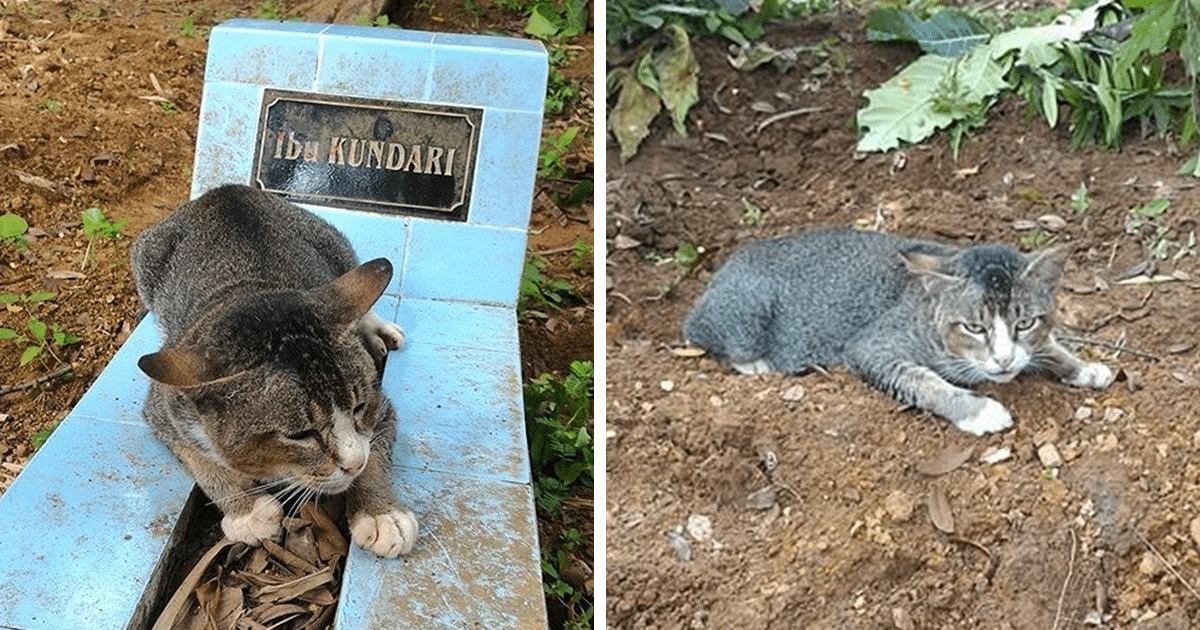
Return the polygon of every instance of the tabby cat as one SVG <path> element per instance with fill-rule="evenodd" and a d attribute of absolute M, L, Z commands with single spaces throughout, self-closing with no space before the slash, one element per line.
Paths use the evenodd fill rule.
<path fill-rule="evenodd" d="M 1114 380 L 1113 372 L 1101 363 L 1084 363 L 1055 339 L 1055 299 L 1068 249 L 1054 248 L 1027 255 L 1000 244 L 964 248 L 877 232 L 834 230 L 802 233 L 753 243 L 737 251 L 715 275 L 683 325 L 686 339 L 744 374 L 771 371 L 797 373 L 812 367 L 842 363 L 897 399 L 949 419 L 956 427 L 976 435 L 1000 431 L 1013 425 L 1009 411 L 998 402 L 966 388 L 984 382 L 1006 383 L 1025 371 L 1046 371 L 1070 386 L 1104 388 Z"/>
<path fill-rule="evenodd" d="M 285 501 L 302 501 L 315 495 L 344 493 L 353 540 L 381 557 L 395 557 L 411 550 L 418 530 L 414 515 L 400 504 L 388 481 L 396 415 L 379 388 L 387 350 L 399 348 L 405 339 L 399 327 L 378 317 L 371 309 L 391 279 L 392 266 L 385 258 L 358 265 L 349 241 L 331 225 L 299 207 L 251 187 L 230 185 L 215 189 L 175 210 L 166 220 L 142 233 L 133 247 L 132 264 L 137 291 L 165 335 L 163 349 L 140 358 L 138 365 L 152 380 L 143 415 L 154 432 L 188 468 L 203 491 L 223 512 L 222 530 L 229 539 L 254 544 L 280 536 Z"/>

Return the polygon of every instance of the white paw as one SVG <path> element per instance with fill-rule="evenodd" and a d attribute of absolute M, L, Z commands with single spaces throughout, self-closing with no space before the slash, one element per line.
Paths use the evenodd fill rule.
<path fill-rule="evenodd" d="M 222 529 L 226 537 L 236 542 L 241 542 L 252 545 L 259 545 L 263 539 L 277 539 L 281 531 L 283 511 L 279 502 L 271 496 L 261 496 L 256 501 L 251 511 L 247 514 L 237 516 L 225 515 L 221 522 Z"/>
<path fill-rule="evenodd" d="M 1104 388 L 1111 384 L 1114 380 L 1115 376 L 1112 370 L 1106 366 L 1100 363 L 1087 363 L 1080 370 L 1073 378 L 1066 379 L 1062 382 L 1075 387 L 1090 387 L 1099 389 Z"/>
<path fill-rule="evenodd" d="M 381 557 L 394 558 L 411 551 L 416 538 L 418 525 L 413 514 L 406 509 L 394 509 L 384 514 L 374 515 L 358 513 L 351 520 L 352 538 L 357 545 Z"/>
<path fill-rule="evenodd" d="M 975 414 L 965 419 L 954 422 L 955 426 L 962 430 L 977 436 L 1001 431 L 1012 426 L 1012 417 L 1002 404 L 990 398 L 982 398 L 983 405 Z"/>
<path fill-rule="evenodd" d="M 386 355 L 388 350 L 398 350 L 405 344 L 405 333 L 397 324 L 383 320 L 372 310 L 362 317 L 357 324 L 357 331 L 366 341 L 369 345 L 373 354 L 380 356 Z"/>
<path fill-rule="evenodd" d="M 766 374 L 773 371 L 768 362 L 764 359 L 759 359 L 748 363 L 732 363 L 731 366 L 738 372 L 744 375 Z"/>

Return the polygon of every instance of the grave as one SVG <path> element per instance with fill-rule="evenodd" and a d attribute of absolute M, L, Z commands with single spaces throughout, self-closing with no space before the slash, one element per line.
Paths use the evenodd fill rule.
<path fill-rule="evenodd" d="M 515 303 L 522 269 L 540 135 L 547 63 L 541 44 L 517 39 L 334 25 L 233 19 L 211 31 L 191 196 L 224 183 L 244 183 L 281 193 L 329 220 L 348 235 L 362 261 L 385 255 L 394 263 L 395 275 L 375 311 L 406 329 L 407 346 L 389 357 L 383 389 L 396 405 L 399 422 L 394 454 L 393 485 L 421 523 L 417 545 L 406 559 L 382 560 L 354 546 L 347 561 L 334 628 L 545 628 L 536 524 L 525 439 Z M 152 436 L 140 413 L 149 382 L 136 366 L 137 358 L 160 347 L 159 333 L 149 316 L 136 329 L 79 403 L 0 499 L 0 628 L 24 630 L 120 630 L 141 624 L 152 579 L 181 531 L 193 483 L 185 469 Z"/>

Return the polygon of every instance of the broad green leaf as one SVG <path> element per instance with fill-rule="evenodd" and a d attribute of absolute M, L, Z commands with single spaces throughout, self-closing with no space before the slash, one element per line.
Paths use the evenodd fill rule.
<path fill-rule="evenodd" d="M 1050 24 L 1037 27 L 1018 28 L 998 34 L 989 42 L 988 46 L 994 58 L 999 58 L 1014 50 L 1018 51 L 1016 64 L 1037 68 L 1049 65 L 1059 60 L 1062 55 L 1055 45 L 1064 41 L 1078 41 L 1085 34 L 1095 28 L 1100 12 L 1105 8 L 1113 4 L 1113 0 L 1103 0 L 1080 11 L 1068 11 Z"/>
<path fill-rule="evenodd" d="M 609 127 L 620 147 L 620 156 L 623 162 L 635 155 L 641 142 L 649 133 L 649 125 L 662 109 L 661 99 L 652 90 L 648 88 L 631 73 L 627 72 L 621 81 L 620 92 L 616 104 L 610 112 L 608 117 Z"/>
<path fill-rule="evenodd" d="M 0 294 L 0 304 L 14 304 L 20 301 L 20 296 L 16 294 L 8 293 L 6 294 Z"/>
<path fill-rule="evenodd" d="M 525 32 L 534 37 L 541 39 L 549 39 L 559 32 L 559 27 L 549 18 L 541 12 L 545 9 L 541 6 L 535 6 L 532 12 L 525 28 Z"/>
<path fill-rule="evenodd" d="M 1051 129 L 1055 128 L 1057 123 L 1059 112 L 1057 97 L 1057 78 L 1045 72 L 1039 74 L 1042 79 L 1042 97 L 1041 101 L 1043 113 L 1048 125 Z"/>
<path fill-rule="evenodd" d="M 957 62 L 958 80 L 961 86 L 965 87 L 975 102 L 983 102 L 1009 86 L 1004 77 L 1012 66 L 1011 60 L 1003 59 L 997 60 L 991 56 L 985 48 L 978 48 L 968 53 Z"/>
<path fill-rule="evenodd" d="M 51 300 L 55 297 L 55 294 L 51 292 L 36 292 L 29 295 L 27 299 L 30 302 L 39 302 Z"/>
<path fill-rule="evenodd" d="M 867 130 L 856 146 L 859 152 L 886 151 L 895 148 L 902 142 L 915 143 L 925 139 L 954 120 L 951 115 L 934 111 L 932 103 L 940 82 L 955 61 L 951 57 L 929 54 L 918 58 L 879 87 L 864 94 L 870 103 L 858 112 L 857 126 Z"/>
<path fill-rule="evenodd" d="M 942 11 L 924 20 L 907 10 L 895 8 L 880 8 L 870 13 L 866 26 L 868 42 L 910 42 L 918 44 L 922 51 L 951 57 L 960 55 L 988 39 L 991 35 L 983 24 L 971 15 L 958 11 Z"/>
<path fill-rule="evenodd" d="M 20 336 L 14 329 L 6 328 L 0 328 L 0 340 L 9 340 L 16 339 Z"/>
<path fill-rule="evenodd" d="M 1184 61 L 1187 74 L 1194 78 L 1200 70 L 1200 0 L 1181 0 L 1184 6 L 1187 27 L 1184 38 L 1180 46 L 1180 54 Z"/>
<path fill-rule="evenodd" d="M 28 224 L 22 217 L 9 213 L 0 216 L 0 238 L 15 238 L 24 234 L 28 229 Z"/>
<path fill-rule="evenodd" d="M 1110 146 L 1115 146 L 1123 120 L 1120 97 L 1113 88 L 1109 79 L 1109 67 L 1106 61 L 1101 57 L 1097 84 L 1090 85 L 1101 106 L 1105 123 L 1105 143 Z"/>
<path fill-rule="evenodd" d="M 665 29 L 669 40 L 668 47 L 656 57 L 655 66 L 660 84 L 662 100 L 670 114 L 676 130 L 681 137 L 687 135 L 685 122 L 688 112 L 698 101 L 698 85 L 699 65 L 693 54 L 686 30 L 678 24 L 672 24 Z"/>
<path fill-rule="evenodd" d="M 37 357 L 42 352 L 42 348 L 39 346 L 29 346 L 22 354 L 20 360 L 20 365 L 25 366 Z"/>
<path fill-rule="evenodd" d="M 40 342 L 45 342 L 47 329 L 45 324 L 38 320 L 31 317 L 28 322 L 28 327 L 32 335 Z"/>

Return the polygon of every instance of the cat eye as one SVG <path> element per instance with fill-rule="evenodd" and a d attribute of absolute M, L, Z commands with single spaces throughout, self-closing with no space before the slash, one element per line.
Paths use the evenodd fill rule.
<path fill-rule="evenodd" d="M 355 416 L 361 416 L 365 411 L 365 406 L 366 408 L 365 402 L 360 402 L 355 405 L 352 411 Z"/>
<path fill-rule="evenodd" d="M 974 324 L 964 322 L 960 324 L 961 328 L 966 332 L 973 335 L 983 335 L 987 332 L 985 327 Z"/>
<path fill-rule="evenodd" d="M 1039 320 L 1039 318 L 1021 318 L 1015 324 L 1015 329 L 1018 331 L 1027 331 L 1035 327 Z"/>
<path fill-rule="evenodd" d="M 285 437 L 290 440 L 299 441 L 308 441 L 310 440 L 319 441 L 320 437 L 319 431 L 312 429 L 308 429 L 302 431 L 294 432 L 286 435 Z"/>

